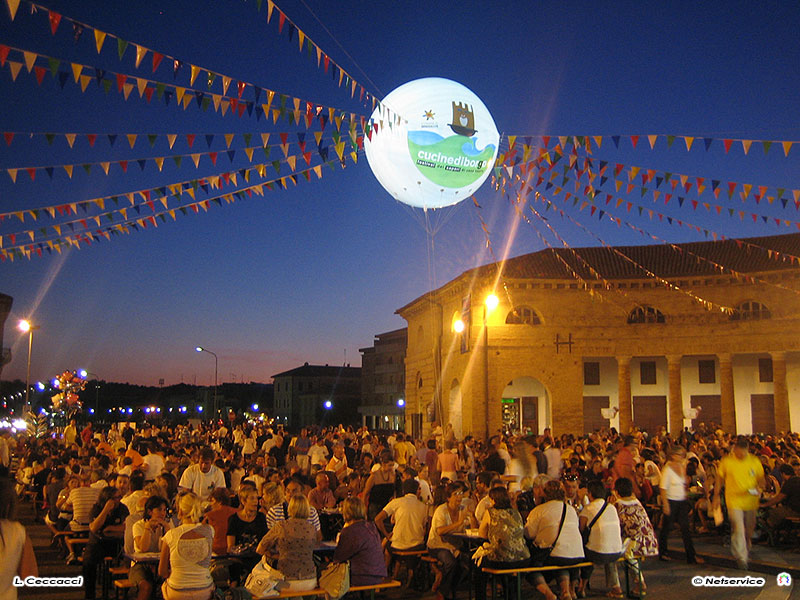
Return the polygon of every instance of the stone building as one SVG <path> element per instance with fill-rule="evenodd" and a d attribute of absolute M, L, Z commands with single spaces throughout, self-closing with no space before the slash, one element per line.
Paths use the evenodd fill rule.
<path fill-rule="evenodd" d="M 361 389 L 361 368 L 346 366 L 310 365 L 306 363 L 300 367 L 274 375 L 274 409 L 276 422 L 295 429 L 312 424 L 357 424 Z"/>
<path fill-rule="evenodd" d="M 416 434 L 428 432 L 433 421 L 452 423 L 456 435 L 485 435 L 505 427 L 540 432 L 549 425 L 555 433 L 586 432 L 613 426 L 624 432 L 634 425 L 652 432 L 662 426 L 673 432 L 711 420 L 739 433 L 800 430 L 800 258 L 800 234 L 670 245 L 545 250 L 473 269 L 396 311 L 408 322 L 408 348 L 406 358 L 406 428 Z M 483 301 L 492 292 L 500 301 L 494 309 Z"/>
<path fill-rule="evenodd" d="M 362 402 L 358 409 L 362 419 L 362 424 L 372 429 L 405 429 L 405 355 L 407 343 L 407 330 L 406 328 L 375 335 L 374 346 L 358 349 L 362 355 L 361 394 Z"/>

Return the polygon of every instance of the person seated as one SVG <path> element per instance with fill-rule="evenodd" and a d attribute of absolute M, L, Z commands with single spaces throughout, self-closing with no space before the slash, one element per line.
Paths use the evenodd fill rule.
<path fill-rule="evenodd" d="M 273 506 L 267 511 L 266 518 L 268 529 L 272 529 L 277 522 L 284 520 L 288 518 L 288 502 L 284 501 Z M 303 493 L 303 483 L 294 477 L 285 484 L 285 497 L 290 498 L 294 495 Z M 314 507 L 310 507 L 308 519 L 316 531 L 317 535 L 318 541 L 322 541 L 321 527 L 318 513 Z"/>
<path fill-rule="evenodd" d="M 462 486 L 457 483 L 451 483 L 446 486 L 442 503 L 434 511 L 427 543 L 429 553 L 437 558 L 441 564 L 442 578 L 437 595 L 437 600 L 453 597 L 457 584 L 469 568 L 469 557 L 453 544 L 447 536 L 456 533 L 464 533 L 468 524 L 474 524 L 474 519 L 468 510 L 461 508 L 464 492 Z"/>
<path fill-rule="evenodd" d="M 214 538 L 212 546 L 213 553 L 219 555 L 226 554 L 228 549 L 227 542 L 228 523 L 231 516 L 238 511 L 230 505 L 230 494 L 227 488 L 215 488 L 209 497 L 210 509 L 204 517 L 203 522 L 213 527 L 214 531 Z"/>
<path fill-rule="evenodd" d="M 605 568 L 606 584 L 608 588 L 607 596 L 611 598 L 624 598 L 620 585 L 616 562 L 622 554 L 622 543 L 620 533 L 620 522 L 615 506 L 607 501 L 607 491 L 601 482 L 591 481 L 587 489 L 587 494 L 590 502 L 579 515 L 579 528 L 582 532 L 589 531 L 584 550 L 586 559 L 591 561 L 594 565 L 581 569 L 581 579 L 577 589 L 578 596 L 583 596 L 595 564 L 602 564 Z"/>
<path fill-rule="evenodd" d="M 381 540 L 375 524 L 365 521 L 366 511 L 363 501 L 358 496 L 344 499 L 342 506 L 342 514 L 344 521 L 344 527 L 340 533 L 333 559 L 336 562 L 350 561 L 350 582 L 352 586 L 372 585 L 380 583 L 387 577 L 387 571 L 385 563 L 382 558 Z"/>
<path fill-rule="evenodd" d="M 478 577 L 476 596 L 477 600 L 484 600 L 486 592 L 486 575 L 481 568 L 490 568 L 509 569 L 527 567 L 530 562 L 530 554 L 524 538 L 524 527 L 520 513 L 512 506 L 509 492 L 503 487 L 495 487 L 488 492 L 492 505 L 488 507 L 479 526 L 479 537 L 488 539 L 488 543 L 482 546 L 480 567 L 477 571 Z"/>
<path fill-rule="evenodd" d="M 187 492 L 177 500 L 177 508 L 180 525 L 166 532 L 164 536 L 158 568 L 158 575 L 165 579 L 161 589 L 164 600 L 209 600 L 215 588 L 210 569 L 213 539 L 214 532 L 211 526 L 200 523 L 202 515 L 202 502 L 193 492 Z"/>
<path fill-rule="evenodd" d="M 121 494 L 117 489 L 111 486 L 107 486 L 100 493 L 97 501 L 91 509 L 89 528 L 89 540 L 84 550 L 82 570 L 86 599 L 91 600 L 95 599 L 97 567 L 106 556 L 114 557 L 118 554 L 124 531 L 124 522 L 128 514 L 127 507 L 121 503 Z"/>
<path fill-rule="evenodd" d="M 565 491 L 560 481 L 552 480 L 544 484 L 543 493 L 543 503 L 538 505 L 530 513 L 525 525 L 526 535 L 533 543 L 531 550 L 531 566 L 545 566 L 558 565 L 566 568 L 553 572 L 560 586 L 560 596 L 562 600 L 570 600 L 572 596 L 570 583 L 571 575 L 569 566 L 583 561 L 584 557 L 583 545 L 579 529 L 578 515 L 574 508 L 565 502 Z M 536 589 L 548 600 L 557 599 L 546 583 L 544 574 L 536 573 L 533 578 Z"/>
<path fill-rule="evenodd" d="M 321 472 L 316 475 L 316 487 L 311 490 L 308 494 L 308 498 L 310 505 L 318 511 L 335 508 L 336 504 L 336 500 L 330 488 L 330 482 L 326 473 Z"/>
<path fill-rule="evenodd" d="M 317 543 L 318 537 L 314 527 L 309 521 L 311 507 L 306 497 L 301 494 L 295 494 L 288 500 L 286 519 L 276 521 L 259 543 L 257 549 L 258 554 L 264 555 L 277 553 L 277 568 L 284 575 L 291 590 L 310 590 L 317 587 L 316 569 L 313 558 L 313 551 Z"/>
<path fill-rule="evenodd" d="M 147 499 L 144 506 L 143 518 L 135 522 L 132 527 L 133 549 L 135 553 L 154 553 L 159 552 L 163 535 L 173 527 L 167 518 L 168 503 L 166 499 L 158 496 L 152 496 Z M 150 598 L 155 585 L 155 577 L 153 571 L 144 563 L 134 562 L 127 577 L 137 585 L 137 600 L 146 600 Z"/>
<path fill-rule="evenodd" d="M 783 464 L 778 468 L 784 481 L 778 493 L 764 502 L 759 507 L 768 509 L 766 520 L 768 525 L 773 531 L 780 527 L 789 517 L 800 517 L 800 476 L 796 475 L 795 468 L 788 464 Z"/>

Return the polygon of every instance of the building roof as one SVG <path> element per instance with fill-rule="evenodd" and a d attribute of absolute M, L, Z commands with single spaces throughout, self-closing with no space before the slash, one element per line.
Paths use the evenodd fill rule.
<path fill-rule="evenodd" d="M 564 262 L 579 276 L 589 282 L 598 281 L 589 268 L 594 269 L 604 280 L 650 278 L 646 270 L 666 279 L 688 276 L 703 276 L 732 274 L 730 270 L 740 273 L 750 273 L 785 270 L 796 268 L 790 256 L 800 257 L 800 233 L 782 235 L 686 243 L 633 246 L 593 247 L 548 249 L 508 259 L 503 266 L 503 276 L 508 279 L 565 279 L 576 281 Z M 496 262 L 463 272 L 456 280 L 466 276 L 487 277 L 496 275 Z M 418 299 L 395 311 L 399 312 L 415 303 Z M 721 271 L 715 264 L 726 268 Z"/>
<path fill-rule="evenodd" d="M 586 262 L 605 279 L 632 279 L 649 277 L 643 268 L 661 277 L 668 278 L 690 275 L 718 275 L 722 273 L 712 262 L 740 273 L 748 273 L 789 269 L 794 267 L 789 257 L 781 261 L 780 254 L 800 256 L 800 234 L 784 235 L 714 241 L 636 246 L 597 247 L 548 249 L 506 260 L 504 275 L 508 278 L 573 278 L 564 266 L 565 261 L 581 278 L 594 279 Z M 477 269 L 480 274 L 488 269 L 494 270 L 494 265 L 485 265 Z"/>
<path fill-rule="evenodd" d="M 355 378 L 360 377 L 361 371 L 360 367 L 317 365 L 310 365 L 306 362 L 304 365 L 272 376 L 273 379 L 280 377 L 332 377 Z"/>

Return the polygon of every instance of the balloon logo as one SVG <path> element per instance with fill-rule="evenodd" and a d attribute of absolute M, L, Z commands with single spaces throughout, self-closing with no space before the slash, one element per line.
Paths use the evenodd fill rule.
<path fill-rule="evenodd" d="M 365 141 L 365 153 L 374 175 L 385 189 L 398 201 L 419 208 L 441 208 L 455 204 L 467 198 L 479 188 L 488 176 L 497 156 L 499 144 L 499 134 L 489 111 L 477 95 L 459 83 L 441 78 L 423 78 L 405 84 L 393 90 L 373 112 L 370 122 L 378 126 Z"/>

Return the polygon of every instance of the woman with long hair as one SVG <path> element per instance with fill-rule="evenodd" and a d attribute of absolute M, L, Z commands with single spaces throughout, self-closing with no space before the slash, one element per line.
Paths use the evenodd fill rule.
<path fill-rule="evenodd" d="M 162 539 L 161 554 L 158 569 L 159 576 L 166 579 L 161 589 L 164 600 L 209 600 L 214 590 L 214 582 L 211 576 L 210 567 L 214 532 L 211 526 L 199 523 L 202 517 L 202 503 L 194 493 L 188 492 L 178 498 L 177 508 L 180 525 L 165 533 Z"/>
<path fill-rule="evenodd" d="M 23 579 L 29 576 L 38 576 L 38 567 L 31 542 L 22 524 L 15 520 L 16 516 L 17 496 L 10 479 L 6 478 L 0 478 L 0 555 L 3 559 L 0 563 L 0 600 L 17 600 L 17 588 L 13 586 L 13 576 L 18 576 Z"/>

